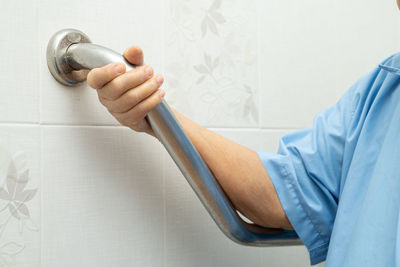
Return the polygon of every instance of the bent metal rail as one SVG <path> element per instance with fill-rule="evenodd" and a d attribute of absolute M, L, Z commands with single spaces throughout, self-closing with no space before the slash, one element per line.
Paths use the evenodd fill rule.
<path fill-rule="evenodd" d="M 302 244 L 295 232 L 286 230 L 267 228 L 245 222 L 238 214 L 186 134 L 164 99 L 155 109 L 148 113 L 146 117 L 153 130 L 193 189 L 204 206 L 223 233 L 232 240 L 242 245 L 257 246 L 278 246 Z M 54 34 L 50 40 L 47 49 L 47 61 L 50 72 L 57 81 L 68 86 L 75 86 L 84 82 L 90 69 L 103 66 L 113 62 L 125 62 L 127 71 L 136 67 L 126 61 L 123 56 L 107 48 L 93 44 L 85 34 L 75 29 L 63 29 Z"/>

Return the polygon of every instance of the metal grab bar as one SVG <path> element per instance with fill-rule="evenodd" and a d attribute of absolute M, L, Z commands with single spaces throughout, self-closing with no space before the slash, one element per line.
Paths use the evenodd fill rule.
<path fill-rule="evenodd" d="M 288 230 L 265 228 L 254 224 L 250 224 L 242 220 L 223 191 L 171 111 L 164 99 L 156 108 L 149 112 L 146 118 L 158 138 L 165 147 L 193 189 L 204 206 L 223 233 L 232 240 L 240 244 L 254 246 L 277 246 L 301 244 L 296 233 Z M 74 29 L 64 29 L 54 34 L 50 40 L 47 49 L 47 62 L 50 72 L 57 81 L 68 86 L 78 85 L 85 81 L 88 70 L 106 65 L 113 62 L 124 62 L 127 71 L 136 67 L 126 61 L 123 56 L 107 48 L 91 43 L 89 38 L 83 33 Z"/>

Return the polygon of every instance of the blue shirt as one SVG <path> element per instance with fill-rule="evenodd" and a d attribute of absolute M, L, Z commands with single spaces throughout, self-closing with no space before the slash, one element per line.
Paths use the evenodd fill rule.
<path fill-rule="evenodd" d="M 319 113 L 314 120 L 313 128 L 294 132 L 282 136 L 278 153 L 257 152 L 274 184 L 283 208 L 296 232 L 309 251 L 311 264 L 316 264 L 326 259 L 326 267 L 349 266 L 400 266 L 400 87 L 400 53 L 387 58 L 378 67 L 355 83 L 334 106 Z"/>

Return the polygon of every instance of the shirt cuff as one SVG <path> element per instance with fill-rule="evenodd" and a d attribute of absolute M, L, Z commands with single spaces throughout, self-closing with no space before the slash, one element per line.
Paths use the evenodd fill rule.
<path fill-rule="evenodd" d="M 273 183 L 283 209 L 285 212 L 294 229 L 308 250 L 310 258 L 311 265 L 318 264 L 326 259 L 329 243 L 323 240 L 307 212 L 307 203 L 303 203 L 301 195 L 301 191 L 297 182 L 293 168 L 290 164 L 289 159 L 285 156 L 273 153 L 257 151 L 257 153 L 262 163 Z"/>

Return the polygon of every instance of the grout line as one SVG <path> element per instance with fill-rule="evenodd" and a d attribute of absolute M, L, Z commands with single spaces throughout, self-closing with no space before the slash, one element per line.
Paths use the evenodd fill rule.
<path fill-rule="evenodd" d="M 40 230 L 39 228 L 40 234 L 40 266 L 44 266 L 44 236 L 43 217 L 44 219 L 43 212 L 43 180 L 44 167 L 43 162 L 43 131 L 39 126 L 39 145 L 40 149 L 39 162 L 39 179 L 40 185 L 39 183 L 40 203 Z M 41 96 L 42 92 L 41 88 L 43 75 L 42 74 L 41 67 L 43 63 L 43 58 L 41 54 L 41 46 L 40 37 L 42 33 L 39 21 L 39 0 L 36 0 L 36 5 L 35 9 L 36 15 L 36 30 L 37 38 L 36 42 L 38 46 L 37 45 L 38 59 L 38 63 L 39 65 L 36 71 L 38 76 L 37 89 L 37 94 L 39 98 L 38 101 L 37 107 L 39 119 L 39 124 L 42 119 L 42 113 L 41 109 L 42 105 L 42 100 Z M 36 123 L 32 123 L 31 125 L 36 125 Z"/>
<path fill-rule="evenodd" d="M 79 124 L 57 123 L 51 123 L 29 122 L 14 122 L 0 122 L 0 126 L 33 126 L 38 125 L 36 126 L 51 127 L 84 127 L 86 128 L 91 127 L 114 128 L 127 128 L 126 126 L 110 124 Z M 204 126 L 208 129 L 214 131 L 228 130 L 233 131 L 265 131 L 298 130 L 310 127 L 239 127 L 210 127 Z"/>
<path fill-rule="evenodd" d="M 10 121 L 8 122 L 0 122 L 0 125 L 21 125 L 25 126 L 34 125 L 39 125 L 39 122 L 18 122 Z"/>
<path fill-rule="evenodd" d="M 225 128 L 208 128 L 209 130 L 216 131 L 225 131 L 223 130 L 232 131 L 293 131 L 302 129 L 304 128 L 295 128 L 291 127 L 283 128 L 285 127 L 277 128 L 272 128 L 274 127 L 268 128 L 247 128 L 233 127 L 231 128 L 227 127 Z"/>
<path fill-rule="evenodd" d="M 43 244 L 44 237 L 43 218 L 44 218 L 43 213 L 43 202 L 44 204 L 43 197 L 43 184 L 44 186 L 43 177 L 44 173 L 43 154 L 44 149 L 43 146 L 44 145 L 43 138 L 43 131 L 40 127 L 39 130 L 40 151 L 39 162 L 39 177 L 40 183 L 39 187 L 40 187 L 39 191 L 40 195 L 40 242 L 40 258 L 41 266 L 43 266 L 44 253 Z"/>
<path fill-rule="evenodd" d="M 72 124 L 66 123 L 51 123 L 31 122 L 24 122 L 11 121 L 7 122 L 0 122 L 0 126 L 5 126 L 3 125 L 10 126 L 14 125 L 17 126 L 30 126 L 34 125 L 41 126 L 61 126 L 80 127 L 116 127 L 125 128 L 125 126 L 114 124 L 76 124 L 70 123 Z"/>
<path fill-rule="evenodd" d="M 261 65 L 260 58 L 260 46 L 261 48 L 260 41 L 260 37 L 258 25 L 259 25 L 259 12 L 256 12 L 256 36 L 257 52 L 256 56 L 257 60 L 257 98 L 258 102 L 257 103 L 258 119 L 257 124 L 258 122 L 258 128 L 261 128 L 261 115 L 262 117 L 261 108 L 261 91 L 262 93 L 261 84 L 261 80 L 260 69 Z M 258 2 L 256 2 L 256 10 L 258 10 Z"/>
<path fill-rule="evenodd" d="M 38 102 L 38 112 L 39 118 L 38 123 L 41 123 L 42 121 L 42 103 L 43 105 L 42 98 L 42 89 L 43 73 L 41 70 L 41 69 L 43 65 L 43 56 L 41 54 L 42 50 L 41 52 L 42 47 L 41 40 L 39 40 L 40 36 L 42 35 L 41 28 L 39 25 L 39 22 L 37 20 L 37 31 L 38 41 L 37 39 L 38 47 L 38 54 L 40 55 L 38 61 L 39 66 L 38 67 L 38 77 L 39 79 L 38 84 L 37 93 L 39 97 Z M 37 4 L 37 16 L 38 14 L 38 5 L 40 4 Z M 37 3 L 39 2 L 38 0 Z"/>
<path fill-rule="evenodd" d="M 76 124 L 70 123 L 72 124 L 66 123 L 38 123 L 42 126 L 55 127 L 53 126 L 70 127 L 102 127 L 121 128 L 126 128 L 128 127 L 124 126 L 117 124 L 80 124 Z"/>
<path fill-rule="evenodd" d="M 166 234 L 167 230 L 167 205 L 166 200 L 167 202 L 166 191 L 166 173 L 165 175 L 166 170 L 165 151 L 163 151 L 162 154 L 162 168 L 163 190 L 163 253 L 162 258 L 163 256 L 162 263 L 163 267 L 165 267 L 167 264 L 166 260 L 167 246 Z M 166 63 L 165 65 L 166 43 L 166 39 L 167 19 L 167 15 L 169 15 L 169 1 L 163 1 L 163 17 L 164 21 L 163 26 L 163 39 L 162 62 L 162 70 L 165 75 L 165 69 Z"/>
<path fill-rule="evenodd" d="M 167 243 L 166 237 L 167 227 L 167 205 L 166 200 L 167 202 L 166 191 L 166 174 L 165 176 L 166 168 L 165 153 L 163 150 L 162 157 L 162 169 L 163 189 L 163 266 L 165 267 L 166 265 L 166 255 L 167 247 L 166 249 Z"/>

